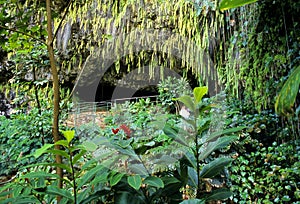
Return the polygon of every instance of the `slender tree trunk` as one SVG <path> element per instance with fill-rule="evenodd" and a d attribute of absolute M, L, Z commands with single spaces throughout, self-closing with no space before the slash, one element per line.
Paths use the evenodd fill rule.
<path fill-rule="evenodd" d="M 54 142 L 56 142 L 60 139 L 59 136 L 59 84 L 58 73 L 55 60 L 53 46 L 52 22 L 51 9 L 51 0 L 46 0 L 47 20 L 47 31 L 48 33 L 47 46 L 49 57 L 51 68 L 52 75 L 53 79 L 53 102 L 54 107 L 53 110 L 53 122 L 52 131 Z M 62 189 L 62 184 L 63 172 L 61 168 L 57 167 L 56 171 L 59 177 L 61 178 L 58 183 L 58 187 Z M 60 155 L 56 155 L 56 163 L 61 164 L 62 162 L 62 158 Z M 59 145 L 55 145 L 55 149 L 59 150 L 60 146 Z M 59 203 L 61 199 L 60 195 L 57 197 L 58 203 Z"/>

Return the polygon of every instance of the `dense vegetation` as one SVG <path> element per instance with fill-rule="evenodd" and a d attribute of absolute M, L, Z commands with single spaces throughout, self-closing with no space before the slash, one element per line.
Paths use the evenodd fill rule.
<path fill-rule="evenodd" d="M 0 193 L 0 203 L 209 203 L 298 203 L 300 199 L 300 124 L 299 119 L 300 51 L 299 0 L 256 0 L 152 1 L 97 0 L 43 1 L 0 1 Z M 152 94 L 156 97 L 131 98 L 136 91 L 144 95 Z M 120 101 L 120 95 L 133 100 Z"/>

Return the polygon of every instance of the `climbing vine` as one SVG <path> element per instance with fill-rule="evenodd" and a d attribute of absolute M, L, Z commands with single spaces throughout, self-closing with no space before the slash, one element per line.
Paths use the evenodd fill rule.
<path fill-rule="evenodd" d="M 294 1 L 272 1 L 266 0 L 256 4 L 252 4 L 246 7 L 242 7 L 235 10 L 231 10 L 229 18 L 236 26 L 233 34 L 231 38 L 225 69 L 219 72 L 222 78 L 226 82 L 228 90 L 231 94 L 237 96 L 247 102 L 249 106 L 255 106 L 257 110 L 260 110 L 273 107 L 275 102 L 275 97 L 279 90 L 285 80 L 284 76 L 287 76 L 292 69 L 298 65 L 295 59 L 299 58 L 299 31 L 299 18 L 297 14 L 298 3 Z"/>

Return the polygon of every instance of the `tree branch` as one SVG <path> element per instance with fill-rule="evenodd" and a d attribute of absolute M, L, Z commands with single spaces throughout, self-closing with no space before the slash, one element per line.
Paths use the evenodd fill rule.
<path fill-rule="evenodd" d="M 53 79 L 53 118 L 52 131 L 54 142 L 54 143 L 58 141 L 60 139 L 59 132 L 59 102 L 60 98 L 59 81 L 55 58 L 54 54 L 53 45 L 52 23 L 51 6 L 51 0 L 46 0 L 47 23 L 47 30 L 48 34 L 47 47 L 48 50 L 51 69 L 51 71 Z M 58 188 L 62 188 L 63 171 L 62 168 L 58 167 L 57 166 L 56 171 L 57 174 L 60 178 L 58 182 Z M 62 164 L 62 159 L 61 155 L 57 154 L 56 155 L 56 163 L 61 164 Z M 61 196 L 57 196 L 57 203 L 60 203 L 60 201 L 62 197 Z M 60 150 L 60 145 L 55 145 L 55 150 Z"/>
<path fill-rule="evenodd" d="M 54 40 L 56 37 L 58 33 L 59 28 L 61 27 L 62 23 L 66 16 L 68 12 L 69 8 L 74 1 L 75 0 L 70 0 L 67 6 L 64 14 L 56 30 L 52 40 L 51 43 L 52 45 L 54 41 Z"/>
<path fill-rule="evenodd" d="M 19 30 L 18 30 L 4 26 L 0 25 L 0 28 L 2 28 L 6 30 L 22 34 L 31 38 L 46 45 L 48 44 L 43 40 L 37 38 L 32 35 Z"/>

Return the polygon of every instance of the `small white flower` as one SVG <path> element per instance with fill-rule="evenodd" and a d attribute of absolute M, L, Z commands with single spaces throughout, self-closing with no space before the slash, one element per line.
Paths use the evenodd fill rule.
<path fill-rule="evenodd" d="M 188 109 L 184 106 L 183 106 L 180 111 L 179 113 L 183 118 L 188 119 L 190 115 L 190 113 Z"/>

